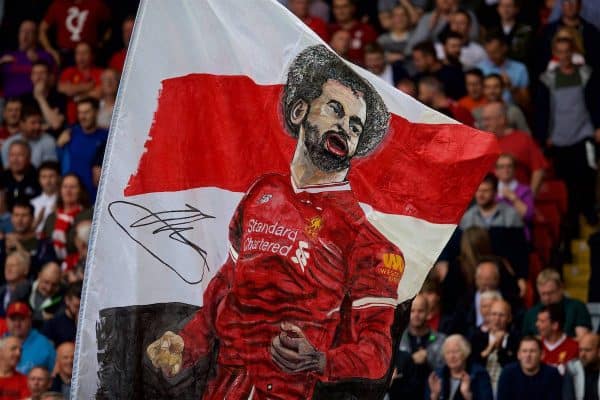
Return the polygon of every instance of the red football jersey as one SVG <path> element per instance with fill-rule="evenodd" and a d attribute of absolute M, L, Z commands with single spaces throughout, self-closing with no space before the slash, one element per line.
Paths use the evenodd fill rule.
<path fill-rule="evenodd" d="M 60 77 L 60 82 L 69 82 L 75 84 L 93 81 L 96 87 L 101 85 L 101 77 L 103 70 L 100 68 L 93 67 L 88 71 L 84 72 L 75 67 L 67 67 L 62 73 Z M 73 98 L 69 98 L 67 105 L 67 122 L 70 124 L 77 122 L 77 107 Z"/>
<path fill-rule="evenodd" d="M 564 365 L 569 361 L 578 357 L 578 343 L 571 338 L 564 335 L 557 343 L 550 345 L 544 340 L 543 343 L 542 362 L 559 368 L 560 373 L 564 373 Z"/>
<path fill-rule="evenodd" d="M 390 330 L 394 320 L 398 284 L 404 269 L 404 260 L 398 248 L 382 236 L 366 219 L 347 183 L 327 185 L 298 189 L 292 184 L 290 176 L 266 175 L 255 183 L 238 206 L 230 226 L 230 257 L 205 290 L 203 307 L 180 334 L 185 342 L 184 367 L 210 352 L 214 337 L 220 341 L 217 377 L 211 381 L 204 399 L 247 398 L 250 392 L 257 399 L 310 399 L 316 383 L 350 378 L 379 379 L 385 375 L 391 362 L 392 344 Z M 280 333 L 281 322 L 290 322 L 300 327 L 311 344 L 326 355 L 325 373 L 321 375 L 314 372 L 287 374 L 273 363 L 270 352 L 271 341 Z M 342 305 L 346 295 L 352 307 Z"/>
<path fill-rule="evenodd" d="M 30 395 L 30 393 L 27 387 L 27 377 L 24 375 L 15 371 L 13 375 L 9 377 L 0 377 L 0 400 L 20 400 Z"/>
<path fill-rule="evenodd" d="M 349 60 L 356 64 L 360 65 L 364 65 L 364 47 L 368 44 L 375 42 L 377 39 L 377 33 L 371 25 L 362 22 L 356 21 L 349 30 L 351 36 L 350 47 L 348 51 L 348 56 Z M 343 28 L 337 24 L 331 25 L 331 33 L 332 35 L 339 30 Z"/>
<path fill-rule="evenodd" d="M 548 164 L 539 146 L 529 134 L 515 130 L 505 135 L 498 137 L 498 142 L 502 153 L 508 153 L 513 155 L 516 159 L 515 172 L 515 177 L 520 183 L 529 184 L 531 179 L 532 172 L 540 169 L 544 169 L 548 168 Z"/>

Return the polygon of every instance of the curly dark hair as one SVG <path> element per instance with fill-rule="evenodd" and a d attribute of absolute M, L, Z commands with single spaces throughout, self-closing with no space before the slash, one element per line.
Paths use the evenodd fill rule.
<path fill-rule="evenodd" d="M 303 100 L 309 104 L 322 94 L 322 86 L 329 79 L 335 80 L 357 92 L 363 93 L 367 109 L 367 115 L 363 131 L 360 137 L 356 152 L 356 156 L 364 156 L 377 147 L 387 132 L 390 115 L 382 99 L 372 85 L 357 74 L 336 55 L 323 45 L 315 45 L 305 49 L 294 59 L 288 70 L 287 80 L 282 98 L 282 106 L 287 130 L 294 138 L 298 138 L 299 132 L 299 126 L 291 121 L 290 115 L 293 107 L 298 100 Z"/>

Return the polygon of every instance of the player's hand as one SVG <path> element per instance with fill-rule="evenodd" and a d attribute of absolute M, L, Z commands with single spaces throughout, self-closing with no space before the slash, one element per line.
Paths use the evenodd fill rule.
<path fill-rule="evenodd" d="M 272 341 L 270 350 L 273 362 L 286 373 L 294 373 L 306 371 L 315 371 L 323 374 L 325 367 L 325 354 L 319 351 L 308 341 L 300 328 L 294 324 L 283 322 L 280 327 L 280 334 L 274 337 Z"/>
<path fill-rule="evenodd" d="M 154 367 L 160 369 L 165 376 L 170 377 L 174 376 L 181 370 L 182 364 L 182 357 L 184 346 L 184 342 L 182 337 L 170 331 L 167 331 L 158 339 L 148 346 L 146 352 Z"/>

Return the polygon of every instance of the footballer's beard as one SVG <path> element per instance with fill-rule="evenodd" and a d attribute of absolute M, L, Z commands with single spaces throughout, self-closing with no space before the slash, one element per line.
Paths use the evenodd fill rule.
<path fill-rule="evenodd" d="M 312 163 L 319 169 L 325 172 L 338 172 L 350 168 L 350 159 L 348 145 L 348 137 L 346 133 L 342 131 L 328 131 L 321 135 L 317 127 L 305 121 L 304 126 L 305 135 L 304 144 L 309 157 Z"/>

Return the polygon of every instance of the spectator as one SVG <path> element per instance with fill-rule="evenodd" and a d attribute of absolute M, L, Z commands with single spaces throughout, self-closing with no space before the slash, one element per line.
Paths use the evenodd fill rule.
<path fill-rule="evenodd" d="M 561 304 L 563 308 L 565 316 L 564 331 L 569 337 L 581 337 L 584 333 L 588 333 L 592 328 L 590 315 L 585 304 L 578 300 L 565 297 L 563 285 L 562 281 L 558 272 L 552 269 L 545 269 L 538 274 L 536 281 L 537 290 L 539 294 L 540 302 L 529 310 L 527 312 L 524 319 L 523 330 L 523 335 L 532 335 L 537 334 L 536 323 L 537 316 L 542 307 L 551 304 Z"/>
<path fill-rule="evenodd" d="M 9 168 L 9 149 L 14 141 L 26 141 L 31 152 L 30 159 L 31 164 L 36 168 L 44 161 L 57 161 L 56 150 L 56 141 L 52 136 L 42 130 L 43 120 L 43 116 L 41 110 L 34 104 L 24 106 L 21 115 L 20 132 L 5 140 L 2 146 L 2 157 L 5 168 Z"/>
<path fill-rule="evenodd" d="M 440 327 L 442 327 L 442 316 L 440 304 L 441 294 L 441 289 L 438 280 L 428 277 L 425 281 L 421 290 L 421 294 L 427 299 L 428 307 L 427 324 L 431 330 L 441 331 Z"/>
<path fill-rule="evenodd" d="M 377 37 L 376 31 L 368 24 L 359 21 L 356 17 L 356 0 L 333 0 L 332 6 L 335 23 L 331 25 L 330 30 L 332 34 L 342 29 L 347 31 L 351 34 L 350 46 L 348 53 L 349 60 L 358 65 L 362 65 L 364 61 L 364 47 L 368 44 L 376 41 Z"/>
<path fill-rule="evenodd" d="M 434 9 L 430 12 L 424 14 L 420 19 L 407 47 L 407 51 L 412 51 L 414 46 L 419 43 L 425 41 L 434 41 L 442 31 L 446 28 L 451 15 L 458 10 L 458 0 L 436 0 Z M 479 29 L 477 21 L 474 15 L 470 13 L 472 23 L 469 32 L 469 38 L 474 41 L 478 36 Z"/>
<path fill-rule="evenodd" d="M 87 219 L 85 219 L 78 222 L 75 227 L 74 244 L 77 251 L 67 256 L 65 261 L 62 266 L 62 268 L 66 273 L 67 282 L 73 282 L 82 281 L 86 262 L 92 221 Z"/>
<path fill-rule="evenodd" d="M 579 31 L 572 27 L 560 27 L 556 33 L 553 40 L 556 41 L 559 39 L 566 39 L 572 42 L 573 48 L 572 63 L 578 66 L 582 66 L 586 64 L 585 56 L 585 51 L 583 47 L 583 41 L 581 35 Z M 558 68 L 560 64 L 558 59 L 553 55 L 551 59 L 548 63 L 546 70 L 550 71 L 554 70 Z"/>
<path fill-rule="evenodd" d="M 100 94 L 101 79 L 102 69 L 95 67 L 93 63 L 93 54 L 91 46 L 88 43 L 82 42 L 75 46 L 75 66 L 69 67 L 63 70 L 58 83 L 58 91 L 68 97 L 67 110 L 67 121 L 70 125 L 75 122 L 77 118 L 77 111 L 76 102 L 82 99 L 89 97 L 99 98 Z"/>
<path fill-rule="evenodd" d="M 44 322 L 43 334 L 48 338 L 57 346 L 65 342 L 74 342 L 76 337 L 76 332 L 78 320 L 82 285 L 81 281 L 69 284 L 64 296 L 65 308 L 51 319 Z"/>
<path fill-rule="evenodd" d="M 406 94 L 414 98 L 417 98 L 417 89 L 415 83 L 412 79 L 408 78 L 405 78 L 401 80 L 396 84 L 396 88 Z"/>
<path fill-rule="evenodd" d="M 436 47 L 437 57 L 441 60 L 443 60 L 444 64 L 463 69 L 463 65 L 460 60 L 462 44 L 462 38 L 457 32 L 449 31 L 442 36 L 441 43 L 436 43 Z"/>
<path fill-rule="evenodd" d="M 24 400 L 40 400 L 42 394 L 50 389 L 51 382 L 50 373 L 45 367 L 41 366 L 34 366 L 29 372 L 27 376 L 27 387 L 30 393 L 30 397 Z"/>
<path fill-rule="evenodd" d="M 332 38 L 330 44 L 331 48 L 342 58 L 348 59 L 348 56 L 350 48 L 351 36 L 350 32 L 343 30 L 339 30 L 332 34 Z"/>
<path fill-rule="evenodd" d="M 402 79 L 408 77 L 408 73 L 404 69 L 400 63 L 398 63 L 391 65 L 386 64 L 383 49 L 375 42 L 365 46 L 364 54 L 365 52 L 365 68 L 385 81 L 389 84 L 393 86 Z"/>
<path fill-rule="evenodd" d="M 56 366 L 57 372 L 52 383 L 51 390 L 61 393 L 66 400 L 70 399 L 70 394 L 75 345 L 73 342 L 65 342 L 57 347 L 57 362 Z"/>
<path fill-rule="evenodd" d="M 528 107 L 530 99 L 528 87 L 529 85 L 529 76 L 525 65 L 518 61 L 507 58 L 508 50 L 508 46 L 503 37 L 491 35 L 485 40 L 485 48 L 488 58 L 477 65 L 483 72 L 486 75 L 493 73 L 499 74 L 503 79 L 504 87 L 503 100 L 508 103 L 515 102 L 525 108 Z"/>
<path fill-rule="evenodd" d="M 92 98 L 86 98 L 78 102 L 77 107 L 79 124 L 63 132 L 57 141 L 63 174 L 74 173 L 78 175 L 82 180 L 87 192 L 91 194 L 92 200 L 95 200 L 96 188 L 93 183 L 92 174 L 93 161 L 97 154 L 98 149 L 104 146 L 107 140 L 108 134 L 108 130 L 97 127 L 98 101 Z"/>
<path fill-rule="evenodd" d="M 416 396 L 422 396 L 425 392 L 425 387 L 429 374 L 434 370 L 443 367 L 444 363 L 442 352 L 442 345 L 446 337 L 444 334 L 431 330 L 427 324 L 428 306 L 426 297 L 422 295 L 417 295 L 413 300 L 410 315 L 410 321 L 408 327 L 404 332 L 400 340 L 399 349 L 411 355 L 414 366 L 413 372 L 415 375 L 415 384 L 411 391 Z"/>
<path fill-rule="evenodd" d="M 287 6 L 290 11 L 316 33 L 323 41 L 328 42 L 330 38 L 329 32 L 325 21 L 317 17 L 310 15 L 310 0 L 288 0 Z M 123 30 L 124 34 L 123 40 L 127 45 L 132 33 L 128 31 L 129 38 L 125 37 L 126 29 L 125 25 Z"/>
<path fill-rule="evenodd" d="M 2 113 L 2 118 L 3 120 L 2 125 L 0 128 L 0 141 L 2 142 L 11 136 L 16 134 L 20 128 L 21 115 L 22 107 L 22 101 L 17 98 L 8 98 L 4 106 Z"/>
<path fill-rule="evenodd" d="M 109 68 L 104 70 L 101 76 L 101 87 L 99 109 L 97 119 L 98 126 L 108 130 L 111 122 L 112 116 L 117 94 L 119 82 L 119 75 L 117 71 Z"/>
<path fill-rule="evenodd" d="M 30 258 L 28 253 L 21 251 L 15 251 L 7 255 L 4 270 L 4 276 L 6 283 L 0 290 L 0 316 L 6 316 L 6 311 L 11 303 L 17 301 L 27 301 L 31 289 L 31 285 L 27 278 L 30 266 Z"/>
<path fill-rule="evenodd" d="M 537 143 L 527 133 L 510 128 L 507 124 L 507 113 L 505 105 L 499 102 L 490 102 L 482 108 L 482 118 L 483 124 L 486 130 L 495 134 L 498 139 L 501 151 L 513 155 L 516 162 L 515 167 L 515 177 L 518 181 L 529 185 L 535 196 L 542 182 L 548 164 Z"/>
<path fill-rule="evenodd" d="M 442 37 L 447 36 L 448 32 L 453 32 L 455 36 L 460 42 L 459 61 L 465 69 L 470 69 L 476 66 L 486 58 L 486 53 L 483 47 L 478 43 L 470 38 L 470 34 L 472 23 L 472 15 L 467 11 L 460 9 L 451 14 L 447 29 L 440 36 Z M 438 49 L 438 58 L 444 58 L 443 52 L 446 50 L 440 46 L 435 48 Z"/>
<path fill-rule="evenodd" d="M 27 377 L 16 370 L 21 354 L 21 341 L 15 337 L 4 337 L 0 339 L 0 399 L 5 400 L 20 400 L 30 395 L 27 386 Z"/>
<path fill-rule="evenodd" d="M 64 395 L 62 393 L 51 391 L 47 392 L 46 392 L 41 395 L 40 400 L 64 400 L 66 399 Z"/>
<path fill-rule="evenodd" d="M 101 0 L 53 0 L 40 25 L 40 43 L 54 58 L 59 65 L 62 59 L 68 65 L 72 60 L 72 54 L 78 43 L 84 42 L 102 45 L 108 38 L 110 34 L 108 27 L 110 20 L 110 11 Z M 52 43 L 49 36 L 51 29 L 56 32 L 56 49 Z"/>
<path fill-rule="evenodd" d="M 26 375 L 34 366 L 41 365 L 50 370 L 54 368 L 55 356 L 55 351 L 51 342 L 35 329 L 32 328 L 31 310 L 27 304 L 23 302 L 14 302 L 9 305 L 7 312 L 8 332 L 13 336 L 19 338 L 22 342 L 22 351 L 20 360 L 17 366 L 17 370 Z"/>
<path fill-rule="evenodd" d="M 113 69 L 119 72 L 119 75 L 123 71 L 126 55 L 132 35 L 134 26 L 135 16 L 129 16 L 125 18 L 122 24 L 122 34 L 123 48 L 114 53 L 111 57 L 109 64 L 109 68 Z"/>
<path fill-rule="evenodd" d="M 33 91 L 30 95 L 22 96 L 25 105 L 37 105 L 42 113 L 44 122 L 43 128 L 56 137 L 65 122 L 66 102 L 66 97 L 58 92 L 55 87 L 55 80 L 54 73 L 48 64 L 41 61 L 39 61 L 33 64 L 30 77 L 33 87 Z"/>
<path fill-rule="evenodd" d="M 35 327 L 40 328 L 44 325 L 44 321 L 50 320 L 55 315 L 64 308 L 63 297 L 63 293 L 61 286 L 61 270 L 59 265 L 54 262 L 49 262 L 42 267 L 38 275 L 38 279 L 32 284 L 32 291 L 29 302 L 33 312 L 32 320 Z"/>
<path fill-rule="evenodd" d="M 511 363 L 503 368 L 499 380 L 498 385 L 497 400 L 531 400 L 535 399 L 554 400 L 561 400 L 562 379 L 556 368 L 541 363 L 542 345 L 538 339 L 532 336 L 526 336 L 521 339 L 517 355 L 518 363 Z"/>
<path fill-rule="evenodd" d="M 32 199 L 31 203 L 34 208 L 34 225 L 36 232 L 38 235 L 43 231 L 43 227 L 47 218 L 55 209 L 58 193 L 60 177 L 60 166 L 58 162 L 48 161 L 42 163 L 38 170 L 39 182 L 42 193 L 38 196 Z"/>
<path fill-rule="evenodd" d="M 474 360 L 485 367 L 490 377 L 493 390 L 496 394 L 498 384 L 498 380 L 503 367 L 512 362 L 516 361 L 517 352 L 519 343 L 520 335 L 511 328 L 512 317 L 510 304 L 503 300 L 494 300 L 490 308 L 489 317 L 488 332 L 479 331 L 473 336 L 472 341 L 474 356 Z"/>
<path fill-rule="evenodd" d="M 488 103 L 493 102 L 500 102 L 506 106 L 507 124 L 510 128 L 528 133 L 530 133 L 530 129 L 524 114 L 518 106 L 509 103 L 505 103 L 502 99 L 503 85 L 504 85 L 502 77 L 497 74 L 490 74 L 483 79 L 483 86 L 484 104 L 476 108 L 472 112 L 476 121 L 476 125 L 481 129 L 485 129 L 482 119 L 483 106 Z"/>
<path fill-rule="evenodd" d="M 0 183 L 6 190 L 7 195 L 6 198 L 7 207 L 11 209 L 17 199 L 23 199 L 30 200 L 38 195 L 41 190 L 37 178 L 37 172 L 30 162 L 31 156 L 31 150 L 29 144 L 24 140 L 14 140 L 8 148 L 8 169 L 0 173 Z"/>
<path fill-rule="evenodd" d="M 37 26 L 35 22 L 31 20 L 24 20 L 20 25 L 18 36 L 18 50 L 6 53 L 0 58 L 0 63 L 2 66 L 2 76 L 4 96 L 9 98 L 21 96 L 32 92 L 33 88 L 30 78 L 33 63 L 40 61 L 52 64 L 52 58 L 50 54 L 45 51 L 38 48 L 37 43 Z"/>
<path fill-rule="evenodd" d="M 491 29 L 491 32 L 496 35 L 500 35 L 508 45 L 508 58 L 524 63 L 529 64 L 532 59 L 533 30 L 531 26 L 518 20 L 520 8 L 517 0 L 499 0 L 497 7 L 497 12 L 500 18 L 499 25 Z"/>
<path fill-rule="evenodd" d="M 466 93 L 464 75 L 461 68 L 444 64 L 438 60 L 434 46 L 432 42 L 423 42 L 414 46 L 412 53 L 414 66 L 417 73 L 414 78 L 417 82 L 422 78 L 428 75 L 432 75 L 442 83 L 448 96 L 455 100 L 462 98 Z"/>
<path fill-rule="evenodd" d="M 515 160 L 512 155 L 505 153 L 500 155 L 496 163 L 496 175 L 498 179 L 498 193 L 497 198 L 498 202 L 503 202 L 513 207 L 521 217 L 525 224 L 525 231 L 528 241 L 531 237 L 530 227 L 532 226 L 534 213 L 534 199 L 530 187 L 521 183 L 516 180 L 514 175 L 515 171 Z"/>
<path fill-rule="evenodd" d="M 475 273 L 475 282 L 476 290 L 472 295 L 470 300 L 472 304 L 472 309 L 475 317 L 473 322 L 476 327 L 485 332 L 489 331 L 489 322 L 487 319 L 493 301 L 502 300 L 502 295 L 499 291 L 500 283 L 500 271 L 497 264 L 490 261 L 484 260 L 478 264 Z M 483 303 L 484 296 L 486 301 L 485 306 Z"/>
<path fill-rule="evenodd" d="M 88 196 L 81 180 L 77 175 L 71 173 L 64 176 L 62 180 L 55 210 L 47 219 L 44 228 L 44 237 L 48 238 L 52 238 L 55 252 L 59 260 L 64 260 L 67 255 L 75 251 L 73 240 L 73 228 L 82 220 L 91 218 L 90 213 Z"/>
<path fill-rule="evenodd" d="M 539 309 L 536 326 L 541 338 L 543 347 L 542 357 L 542 361 L 547 364 L 557 367 L 562 376 L 565 372 L 566 363 L 574 359 L 578 356 L 578 345 L 576 341 L 566 335 L 563 330 L 565 318 L 564 310 L 561 304 L 550 304 Z"/>
<path fill-rule="evenodd" d="M 554 54 L 559 61 L 559 67 L 553 71 L 546 71 L 540 78 L 541 84 L 538 92 L 536 116 L 538 140 L 547 142 L 550 147 L 557 175 L 565 181 L 569 196 L 569 207 L 567 221 L 569 227 L 568 239 L 575 237 L 577 232 L 579 214 L 582 213 L 590 224 L 595 225 L 599 222 L 595 209 L 595 201 L 596 161 L 594 153 L 595 141 L 600 140 L 600 116 L 597 111 L 600 106 L 597 96 L 600 90 L 596 77 L 588 66 L 578 67 L 572 63 L 573 43 L 567 39 L 557 39 L 553 44 Z"/>
<path fill-rule="evenodd" d="M 442 113 L 462 123 L 470 126 L 474 126 L 474 120 L 470 112 L 461 106 L 455 101 L 446 96 L 442 83 L 433 77 L 424 77 L 419 80 L 418 86 L 419 100 L 425 104 Z"/>
<path fill-rule="evenodd" d="M 591 333 L 587 333 L 580 338 L 579 343 L 579 359 L 570 361 L 567 365 L 567 372 L 565 382 L 563 388 L 563 400 L 577 400 L 596 399 L 600 398 L 600 341 L 598 335 Z"/>
<path fill-rule="evenodd" d="M 391 64 L 398 61 L 404 61 L 405 57 L 406 47 L 411 34 L 412 25 L 410 7 L 412 6 L 408 0 L 403 3 L 395 6 L 394 7 L 391 12 L 391 22 L 390 31 L 380 36 L 377 41 L 382 48 L 384 49 L 386 61 Z"/>
<path fill-rule="evenodd" d="M 492 399 L 493 397 L 489 376 L 485 370 L 477 364 L 467 362 L 469 356 L 471 352 L 471 348 L 468 342 L 460 335 L 452 335 L 445 339 L 442 350 L 446 366 L 430 374 L 425 398 L 433 400 L 442 399 L 466 400 L 469 399 L 475 400 Z"/>

